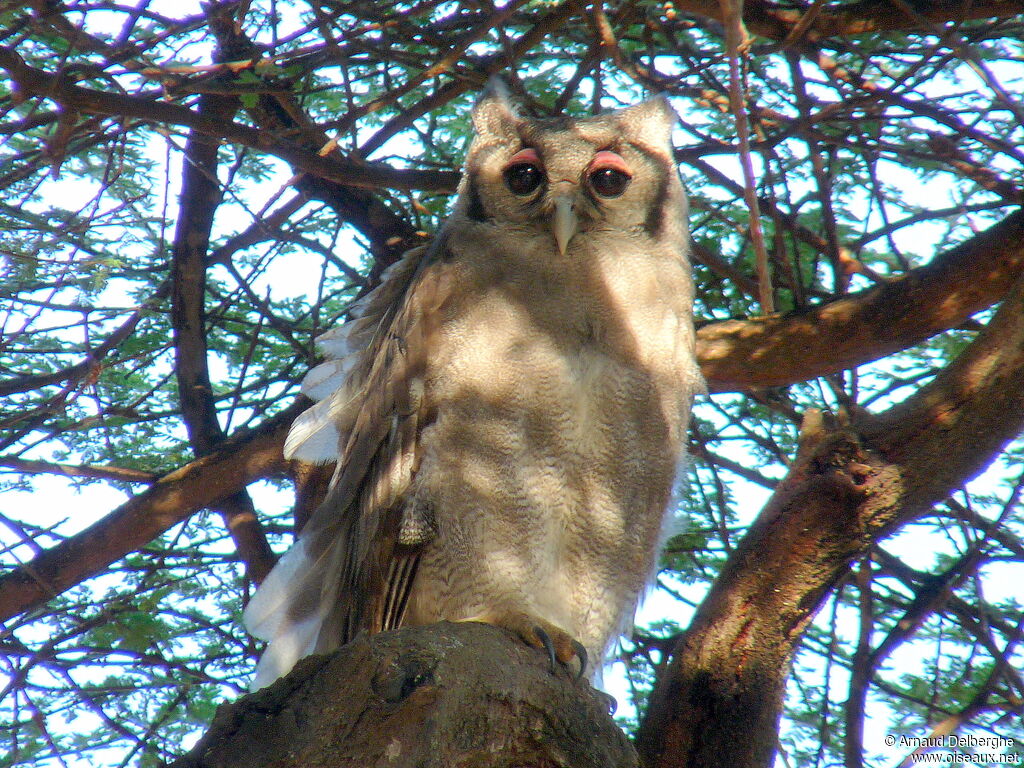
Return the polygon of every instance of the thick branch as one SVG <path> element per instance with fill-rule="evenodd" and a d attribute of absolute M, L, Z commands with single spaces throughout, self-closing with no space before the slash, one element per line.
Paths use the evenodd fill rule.
<path fill-rule="evenodd" d="M 156 123 L 184 126 L 208 136 L 229 141 L 280 157 L 294 168 L 349 186 L 372 189 L 384 188 L 441 192 L 453 192 L 460 174 L 452 171 L 429 171 L 410 169 L 396 169 L 380 163 L 357 163 L 334 156 L 324 156 L 286 141 L 265 131 L 203 115 L 183 106 L 163 101 L 161 91 L 137 96 L 83 88 L 62 74 L 51 74 L 29 66 L 12 48 L 0 46 L 0 67 L 8 71 L 17 89 L 24 95 L 47 98 L 65 107 L 86 114 L 137 118 Z"/>
<path fill-rule="evenodd" d="M 67 589 L 103 571 L 114 561 L 144 546 L 154 538 L 199 510 L 215 505 L 218 501 L 258 479 L 283 473 L 287 467 L 280 449 L 293 419 L 308 406 L 308 401 L 301 401 L 266 422 L 257 429 L 228 438 L 216 451 L 164 476 L 150 488 L 135 496 L 87 529 L 39 555 L 30 562 L 0 578 L 0 620 L 5 621 L 22 612 L 38 606 Z"/>
<path fill-rule="evenodd" d="M 973 314 L 999 301 L 1024 269 L 1024 211 L 1017 211 L 993 227 L 935 258 L 929 265 L 911 271 L 898 279 L 803 312 L 748 320 L 731 320 L 713 323 L 698 330 L 698 356 L 711 392 L 784 385 L 858 366 L 904 349 L 963 322 Z"/>
<path fill-rule="evenodd" d="M 862 419 L 859 428 L 824 429 L 819 417 L 806 423 L 798 460 L 735 551 L 660 673 L 638 741 L 646 765 L 697 767 L 724 765 L 751 768 L 770 765 L 788 664 L 808 622 L 851 561 L 898 526 L 922 514 L 984 468 L 1013 439 L 1024 431 L 1024 277 L 1019 277 L 993 319 L 963 354 L 931 383 L 884 415 Z"/>
<path fill-rule="evenodd" d="M 209 371 L 205 309 L 208 251 L 216 212 L 223 198 L 218 175 L 218 142 L 193 129 L 186 143 L 179 211 L 172 253 L 171 288 L 171 318 L 173 330 L 176 375 L 183 419 L 196 457 L 207 455 L 223 442 L 225 436 L 218 419 Z M 260 582 L 274 565 L 275 558 L 257 518 L 251 497 L 244 488 L 222 500 L 217 506 L 251 578 Z M 230 122 L 241 105 L 238 97 L 206 94 L 199 98 L 198 115 L 222 123 Z M 208 6 L 211 29 L 234 26 L 230 5 Z"/>
<path fill-rule="evenodd" d="M 1009 17 L 1019 13 L 1019 5 L 1002 0 L 950 3 L 900 3 L 889 0 L 862 0 L 839 5 L 835 8 L 820 12 L 811 23 L 804 27 L 803 32 L 819 38 L 841 35 L 846 36 L 895 30 L 912 31 L 932 31 L 931 27 L 955 21 Z M 806 11 L 802 8 L 756 0 L 747 0 L 742 18 L 748 29 L 755 34 L 775 40 L 785 40 L 794 28 L 798 27 Z M 674 0 L 673 5 L 679 11 L 722 21 L 722 12 L 718 0 Z"/>
<path fill-rule="evenodd" d="M 607 699 L 564 669 L 552 671 L 546 655 L 498 627 L 472 622 L 442 623 L 358 637 L 335 653 L 305 658 L 284 680 L 219 710 L 210 730 L 189 754 L 171 764 L 171 768 L 329 768 L 340 766 L 387 766 L 394 768 L 504 768 L 515 766 L 594 768 L 632 768 L 638 764 L 629 742 L 607 713 Z"/>
<path fill-rule="evenodd" d="M 171 286 L 171 308 L 176 372 L 183 419 L 193 448 L 198 456 L 209 452 L 223 437 L 213 398 L 207 359 L 205 308 L 206 288 L 206 258 L 215 214 L 222 197 L 217 172 L 218 142 L 193 131 L 186 142 L 180 207 L 172 253 Z M 200 98 L 198 113 L 205 119 L 228 123 L 238 108 L 237 98 L 205 95 Z"/>

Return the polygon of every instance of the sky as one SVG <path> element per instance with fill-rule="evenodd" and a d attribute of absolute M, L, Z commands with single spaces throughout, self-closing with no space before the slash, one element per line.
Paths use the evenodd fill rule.
<path fill-rule="evenodd" d="M 37 479 L 33 491 L 6 491 L 2 501 L 5 513 L 14 518 L 26 517 L 44 526 L 59 526 L 66 535 L 82 529 L 125 501 L 129 497 L 105 485 L 92 485 L 79 489 L 59 478 L 46 477 Z M 268 290 L 274 298 L 294 297 L 312 299 L 319 277 L 319 256 L 278 260 L 263 276 L 257 291 Z M 894 537 L 909 564 L 922 570 L 932 570 L 938 553 L 948 550 L 948 543 L 937 539 L 942 535 L 909 527 Z M 948 207 L 954 198 L 952 191 L 921 181 L 916 175 L 893 166 L 889 180 L 903 189 L 906 194 L 937 208 Z M 990 600 L 1019 597 L 1024 575 L 1017 566 L 992 564 L 985 590 Z M 671 615 L 685 625 L 686 609 L 664 592 L 654 591 L 639 613 L 641 623 Z M 750 517 L 761 507 L 766 496 L 764 490 L 736 479 L 735 489 Z M 290 496 L 262 484 L 251 488 L 261 509 L 291 505 Z M 91 188 L 78 188 L 72 178 L 60 178 L 60 203 L 73 209 L 76 196 L 85 202 L 91 194 Z M 625 707 L 629 692 L 621 670 L 614 667 L 605 672 L 605 687 Z M 892 754 L 883 742 L 889 726 L 881 720 L 871 721 L 867 737 L 868 750 L 880 754 Z M 898 244 L 912 252 L 928 247 L 930 233 L 924 228 L 897 233 Z M 890 663 L 910 667 L 924 662 L 912 643 L 895 653 Z M 995 466 L 971 485 L 982 493 L 992 490 L 1003 476 L 1003 469 Z M 735 162 L 724 156 L 713 156 L 707 159 L 736 180 L 742 177 Z M 239 208 L 225 210 L 225 215 L 239 217 L 237 221 L 222 220 L 224 229 L 242 229 L 248 222 L 246 213 Z M 98 301 L 131 302 L 115 282 Z M 267 185 L 267 197 L 291 175 L 282 164 L 275 180 Z M 360 258 L 354 241 L 340 248 L 339 253 L 354 263 Z M 174 3 L 175 13 L 199 11 L 199 3 Z M 174 189 L 168 191 L 168 222 L 172 222 L 176 206 Z M 15 541 L 14 533 L 0 529 L 0 547 Z M 706 586 L 682 587 L 697 602 Z M 839 620 L 850 623 L 850 635 L 855 634 L 855 616 L 843 614 Z M 380 152 L 401 154 L 403 147 L 393 142 Z M 14 548 L 14 555 L 23 560 L 31 556 L 27 547 Z M 165 147 L 153 146 L 154 157 L 163 158 Z M 839 675 L 833 682 L 839 691 L 845 683 Z M 180 163 L 177 151 L 172 151 L 170 163 Z M 685 143 L 688 137 L 679 132 L 680 142 Z M 698 404 L 699 414 L 706 405 Z"/>

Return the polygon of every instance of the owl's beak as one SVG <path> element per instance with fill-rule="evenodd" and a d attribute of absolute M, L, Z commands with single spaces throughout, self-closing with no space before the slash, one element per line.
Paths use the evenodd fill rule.
<path fill-rule="evenodd" d="M 574 209 L 574 202 L 570 196 L 560 196 L 555 199 L 552 220 L 552 230 L 560 253 L 564 257 L 568 244 L 577 231 L 578 219 Z"/>

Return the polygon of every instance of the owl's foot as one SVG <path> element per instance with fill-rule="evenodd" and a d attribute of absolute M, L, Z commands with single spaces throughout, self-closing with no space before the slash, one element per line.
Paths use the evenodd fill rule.
<path fill-rule="evenodd" d="M 579 661 L 579 669 L 575 674 L 576 679 L 582 678 L 587 668 L 588 653 L 582 644 L 563 630 L 548 622 L 526 613 L 510 612 L 479 617 L 478 620 L 508 629 L 515 633 L 529 645 L 547 651 L 553 673 L 557 663 L 568 668 L 575 658 Z"/>
<path fill-rule="evenodd" d="M 594 693 L 600 698 L 604 700 L 608 715 L 614 715 L 617 710 L 618 703 L 615 697 L 608 693 L 594 688 Z"/>
<path fill-rule="evenodd" d="M 532 634 L 539 639 L 542 645 L 548 652 L 552 672 L 555 668 L 556 660 L 567 667 L 575 655 L 579 660 L 580 668 L 575 676 L 577 680 L 582 677 L 587 665 L 587 651 L 583 645 L 567 634 L 556 630 L 563 637 L 553 640 L 546 629 L 539 625 L 532 627 Z M 564 654 L 559 652 L 556 646 L 556 640 L 568 639 L 572 650 L 571 654 L 566 658 Z M 529 639 L 524 638 L 532 645 Z"/>

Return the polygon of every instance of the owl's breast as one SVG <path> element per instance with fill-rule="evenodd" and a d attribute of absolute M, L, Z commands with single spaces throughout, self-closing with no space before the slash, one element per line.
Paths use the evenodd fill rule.
<path fill-rule="evenodd" d="M 417 500 L 434 510 L 438 538 L 425 551 L 413 610 L 417 621 L 475 615 L 505 598 L 571 633 L 597 654 L 628 612 L 648 576 L 677 467 L 689 398 L 688 381 L 677 376 L 685 357 L 693 358 L 685 295 L 680 302 L 660 293 L 654 274 L 608 267 L 591 258 L 587 264 L 560 262 L 526 242 L 504 252 L 494 248 L 457 276 L 460 290 L 447 302 L 428 364 L 425 386 L 435 416 L 422 434 L 423 457 L 414 492 Z"/>
<path fill-rule="evenodd" d="M 577 251 L 575 260 L 553 261 L 549 253 L 533 254 L 528 242 L 519 249 L 494 255 L 460 274 L 464 288 L 444 309 L 438 345 L 431 357 L 427 387 L 440 412 L 457 414 L 483 432 L 493 427 L 495 441 L 509 457 L 547 451 L 543 458 L 569 467 L 590 461 L 605 477 L 633 471 L 642 463 L 674 463 L 698 377 L 693 359 L 692 296 L 687 267 L 671 254 L 639 261 Z"/>

